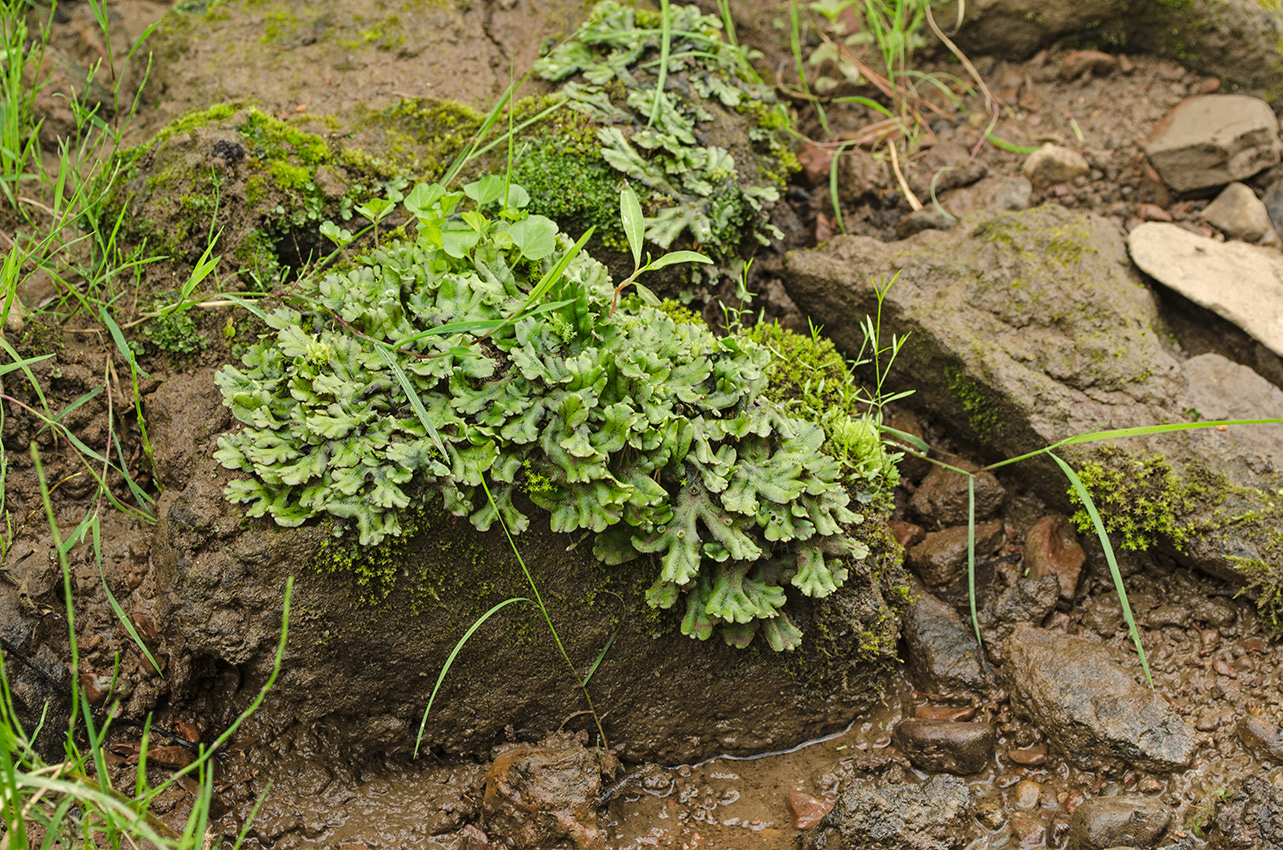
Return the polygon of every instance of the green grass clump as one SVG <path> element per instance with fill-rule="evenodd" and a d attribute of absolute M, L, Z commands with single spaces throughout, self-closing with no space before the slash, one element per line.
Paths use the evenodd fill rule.
<path fill-rule="evenodd" d="M 226 466 L 249 474 L 229 484 L 228 497 L 286 527 L 324 516 L 355 532 L 363 548 L 403 535 L 406 512 L 434 503 L 485 531 L 498 520 L 515 535 L 531 523 L 513 497 L 520 492 L 549 513 L 552 532 L 594 534 L 594 554 L 611 566 L 652 554 L 661 568 L 645 598 L 653 608 L 685 607 L 682 631 L 705 640 L 716 630 L 730 643 L 745 647 L 759 631 L 776 650 L 796 647 L 802 636 L 788 615 L 790 594 L 823 598 L 835 591 L 870 548 L 847 531 L 863 520 L 843 483 L 843 462 L 822 450 L 828 437 L 822 427 L 781 410 L 765 393 L 771 352 L 743 335 L 718 338 L 700 324 L 681 322 L 633 297 L 621 303 L 604 267 L 573 247 L 550 219 L 526 213 L 527 191 L 488 177 L 456 193 L 421 184 L 404 202 L 418 221 L 417 239 L 387 243 L 345 272 L 300 281 L 291 304 L 263 317 L 272 330 L 244 355 L 243 368 L 225 367 L 216 377 L 226 401 L 245 428 L 222 437 L 217 457 Z"/>

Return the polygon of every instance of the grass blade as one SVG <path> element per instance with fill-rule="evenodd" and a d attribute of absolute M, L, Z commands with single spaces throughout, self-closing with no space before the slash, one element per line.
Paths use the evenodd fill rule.
<path fill-rule="evenodd" d="M 975 474 L 968 473 L 968 533 L 967 538 L 969 603 L 972 622 L 978 644 L 983 646 L 976 604 L 975 573 Z"/>
<path fill-rule="evenodd" d="M 417 758 L 418 753 L 426 727 L 426 722 L 437 693 L 460 651 L 476 631 L 496 613 L 511 604 L 521 602 L 525 602 L 534 605 L 534 601 L 525 597 L 511 597 L 500 602 L 481 615 L 468 629 L 455 645 L 438 676 L 424 712 L 415 744 L 413 757 Z"/>
<path fill-rule="evenodd" d="M 669 0 L 661 0 L 661 52 L 654 97 L 652 103 L 647 126 L 653 126 L 659 114 L 663 100 L 666 96 L 664 92 L 671 48 L 672 32 L 672 21 Z M 636 257 L 639 265 L 641 257 Z"/>
<path fill-rule="evenodd" d="M 443 458 L 448 457 L 446 450 L 432 421 L 404 371 L 388 351 L 385 344 L 380 343 L 375 345 L 375 349 L 388 366 L 394 375 L 417 417 L 436 446 Z"/>
<path fill-rule="evenodd" d="M 1077 474 L 1066 462 L 1050 451 L 1046 453 L 1057 463 L 1072 485 L 1076 494 L 1082 502 L 1092 522 L 1105 555 L 1125 619 L 1148 683 L 1153 688 L 1153 680 L 1134 617 L 1128 601 L 1120 570 L 1117 563 L 1114 551 L 1098 511 L 1086 488 Z"/>
<path fill-rule="evenodd" d="M 110 589 L 106 578 L 102 560 L 101 547 L 100 522 L 95 514 L 91 526 L 91 536 L 94 555 L 105 594 L 113 611 L 135 644 L 162 679 L 165 678 L 157 662 L 138 633 L 133 623 L 125 613 Z"/>
<path fill-rule="evenodd" d="M 622 628 L 622 622 L 616 628 L 583 678 L 582 683 L 586 686 L 596 671 L 610 649 Z"/>
<path fill-rule="evenodd" d="M 1265 418 L 1263 419 L 1221 420 L 1202 422 L 1176 423 L 1100 431 L 1082 434 L 1068 439 L 1057 445 L 1070 445 L 1094 442 L 1126 437 L 1160 434 L 1179 431 L 1256 424 L 1283 424 L 1283 418 Z"/>

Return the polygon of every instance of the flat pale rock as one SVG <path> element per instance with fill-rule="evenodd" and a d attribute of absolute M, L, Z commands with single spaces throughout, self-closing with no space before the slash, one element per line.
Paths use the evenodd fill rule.
<path fill-rule="evenodd" d="M 1159 124 L 1145 149 L 1150 161 L 1166 183 L 1179 193 L 1219 186 L 1249 177 L 1280 161 L 1279 122 L 1269 104 L 1260 99 L 1244 95 L 1213 94 L 1189 98 L 1181 102 Z"/>
<path fill-rule="evenodd" d="M 1150 222 L 1137 227 L 1128 235 L 1128 246 L 1132 259 L 1140 269 L 1160 283 L 1241 328 L 1276 354 L 1283 355 L 1283 255 L 1276 250 L 1237 242 L 1221 243 L 1189 232 L 1173 224 Z"/>

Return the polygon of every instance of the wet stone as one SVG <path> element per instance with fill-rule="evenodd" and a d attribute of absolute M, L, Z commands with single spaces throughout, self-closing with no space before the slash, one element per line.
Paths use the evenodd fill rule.
<path fill-rule="evenodd" d="M 1041 518 L 1031 527 L 1026 537 L 1024 553 L 1024 565 L 1030 577 L 1035 578 L 1050 574 L 1056 576 L 1060 584 L 1060 596 L 1065 599 L 1072 599 L 1076 591 L 1086 557 L 1085 551 L 1080 544 L 1072 522 L 1068 517 L 1058 514 L 1053 514 Z"/>
<path fill-rule="evenodd" d="M 923 705 L 915 708 L 914 717 L 931 720 L 964 721 L 969 720 L 976 714 L 975 706 L 945 706 Z"/>
<path fill-rule="evenodd" d="M 986 830 L 992 832 L 1002 828 L 1007 822 L 1007 815 L 1000 802 L 993 798 L 986 798 L 975 804 L 975 817 L 978 823 Z"/>
<path fill-rule="evenodd" d="M 1013 763 L 1025 766 L 1040 766 L 1046 762 L 1048 752 L 1046 744 L 1037 744 L 1031 746 L 1009 750 L 1007 756 Z"/>
<path fill-rule="evenodd" d="M 923 541 L 911 549 L 908 554 L 909 565 L 929 587 L 937 587 L 949 584 L 960 577 L 966 570 L 968 530 L 965 525 L 928 533 Z M 978 524 L 975 529 L 975 545 L 977 557 L 989 554 L 996 550 L 1004 538 L 1001 522 Z"/>
<path fill-rule="evenodd" d="M 1266 718 L 1257 714 L 1249 714 L 1241 718 L 1237 726 L 1237 733 L 1241 741 L 1250 749 L 1261 755 L 1276 761 L 1283 761 L 1283 733 L 1277 725 Z"/>
<path fill-rule="evenodd" d="M 550 850 L 569 840 L 579 850 L 604 847 L 604 840 L 597 823 L 596 803 L 600 788 L 600 771 L 596 758 L 574 735 L 557 734 L 538 744 L 517 744 L 498 754 L 486 774 L 483 807 L 487 834 L 501 844 L 522 850 Z"/>
<path fill-rule="evenodd" d="M 1060 579 L 1056 576 L 1048 574 L 1037 578 L 1031 576 L 1020 579 L 1012 586 L 986 604 L 980 614 L 981 631 L 987 648 L 993 656 L 999 654 L 1007 638 L 1019 624 L 1039 624 L 1054 610 L 1061 591 Z"/>
<path fill-rule="evenodd" d="M 965 525 L 968 521 L 968 477 L 941 467 L 933 467 L 915 492 L 910 502 L 910 507 L 925 519 L 943 526 Z M 1001 508 L 1005 495 L 1005 490 L 992 473 L 983 472 L 975 474 L 975 519 L 979 521 L 990 518 Z"/>
<path fill-rule="evenodd" d="M 992 727 L 985 723 L 929 720 L 917 718 L 900 721 L 895 730 L 895 742 L 915 767 L 928 772 L 967 775 L 980 772 L 988 763 L 993 754 L 994 734 Z"/>
<path fill-rule="evenodd" d="M 897 541 L 903 548 L 907 549 L 922 541 L 925 537 L 925 531 L 919 525 L 899 520 L 892 520 L 887 523 L 888 528 Z"/>
<path fill-rule="evenodd" d="M 1013 837 L 1021 848 L 1035 848 L 1043 846 L 1046 833 L 1046 823 L 1040 816 L 1031 812 L 1018 812 L 1012 815 L 1010 826 Z"/>
<path fill-rule="evenodd" d="M 794 820 L 794 827 L 799 830 L 807 830 L 817 826 L 833 807 L 833 802 L 796 789 L 788 794 L 786 801 Z"/>
<path fill-rule="evenodd" d="M 1077 808 L 1070 819 L 1070 846 L 1076 850 L 1101 850 L 1121 846 L 1144 848 L 1155 847 L 1172 820 L 1172 813 L 1158 801 L 1141 795 L 1121 795 L 1087 801 Z"/>
<path fill-rule="evenodd" d="M 982 692 L 993 686 L 993 679 L 987 668 L 974 634 L 964 623 L 955 609 L 926 591 L 915 593 L 915 603 L 905 614 L 904 629 L 909 669 L 920 689 L 948 696 Z"/>
<path fill-rule="evenodd" d="M 1012 804 L 1018 811 L 1030 811 L 1039 807 L 1042 790 L 1041 784 L 1033 780 L 1025 779 L 1020 781 L 1014 786 L 1012 794 Z"/>
<path fill-rule="evenodd" d="M 1111 661 L 1100 641 L 1078 636 L 1067 636 L 1019 624 L 1005 644 L 1006 662 L 1003 669 L 1018 708 L 1031 718 L 1057 750 L 1075 766 L 1086 769 L 1119 762 L 1131 768 L 1166 773 L 1189 765 L 1196 745 L 1196 734 L 1160 695 L 1138 682 L 1133 672 Z"/>
<path fill-rule="evenodd" d="M 1283 769 L 1275 769 L 1269 773 L 1244 778 L 1239 786 L 1217 805 L 1216 813 L 1210 825 L 1209 843 L 1216 850 L 1283 850 Z"/>
<path fill-rule="evenodd" d="M 1119 601 L 1116 597 L 1107 595 L 1099 595 L 1089 598 L 1084 608 L 1082 623 L 1083 628 L 1105 638 L 1111 637 L 1122 627 L 1124 620 Z"/>
<path fill-rule="evenodd" d="M 817 828 L 805 834 L 801 847 L 806 850 L 963 850 L 971 836 L 971 797 L 965 782 L 953 776 L 936 774 L 922 783 L 881 783 L 875 786 L 853 785 L 840 795 L 834 807 Z"/>

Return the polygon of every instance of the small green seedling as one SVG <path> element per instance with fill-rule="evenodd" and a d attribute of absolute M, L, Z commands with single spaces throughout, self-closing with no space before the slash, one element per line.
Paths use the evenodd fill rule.
<path fill-rule="evenodd" d="M 699 252 L 684 250 L 667 253 L 653 260 L 648 251 L 645 265 L 641 262 L 644 233 L 644 217 L 637 195 L 626 180 L 620 192 L 620 208 L 622 225 L 634 260 L 634 271 L 616 287 L 611 309 L 613 315 L 622 292 L 631 284 L 644 302 L 651 306 L 659 306 L 660 300 L 649 288 L 637 282 L 637 277 L 644 272 L 657 270 L 679 262 L 690 262 L 711 264 L 712 260 Z"/>

